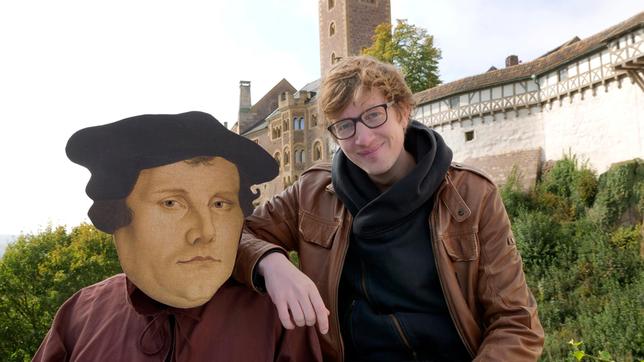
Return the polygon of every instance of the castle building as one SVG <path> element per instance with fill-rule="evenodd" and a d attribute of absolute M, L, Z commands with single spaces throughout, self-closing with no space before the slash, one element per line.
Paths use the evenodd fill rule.
<path fill-rule="evenodd" d="M 437 130 L 454 152 L 454 160 L 482 168 L 499 184 L 503 184 L 513 169 L 518 169 L 524 189 L 534 185 L 545 162 L 560 159 L 566 154 L 573 154 L 582 162 L 587 160 L 598 173 L 606 171 L 613 163 L 644 156 L 644 12 L 585 39 L 575 37 L 538 58 L 528 62 L 521 62 L 516 55 L 509 56 L 503 69 L 490 68 L 487 72 L 444 84 L 415 94 L 416 106 L 414 118 Z M 337 146 L 324 127 L 325 122 L 317 107 L 319 79 L 297 90 L 284 78 L 252 106 L 250 98 L 250 82 L 240 81 L 239 119 L 233 129 L 264 147 L 280 164 L 280 175 L 274 181 L 258 186 L 262 195 L 255 202 L 260 203 L 293 183 L 303 171 L 318 162 L 329 162 Z M 358 54 L 363 48 L 370 46 L 373 31 L 378 24 L 390 21 L 390 2 L 382 0 L 319 0 L 320 43 L 320 63 L 322 75 L 336 61 L 345 56 Z"/>
<path fill-rule="evenodd" d="M 564 154 L 573 154 L 581 161 L 587 160 L 598 173 L 604 172 L 614 163 L 644 156 L 644 12 L 583 40 L 576 37 L 532 61 L 521 63 L 514 54 L 506 58 L 506 67 L 441 85 L 415 94 L 417 105 L 415 118 L 438 131 L 454 151 L 454 160 L 476 166 L 488 172 L 498 184 L 503 184 L 513 167 L 518 167 L 525 188 L 533 185 L 544 161 L 561 159 Z"/>
<path fill-rule="evenodd" d="M 319 162 L 329 162 L 337 146 L 326 130 L 323 116 L 318 112 L 317 103 L 320 79 L 313 81 L 297 91 L 288 81 L 284 79 L 277 84 L 256 103 L 251 106 L 250 87 L 251 81 L 240 81 L 240 97 L 238 121 L 233 127 L 234 131 L 258 143 L 272 155 L 280 166 L 280 175 L 271 182 L 257 186 L 261 196 L 254 202 L 258 204 L 292 184 L 304 170 Z M 321 74 L 325 73 L 332 64 L 343 57 L 359 54 L 362 49 L 371 46 L 374 30 L 378 24 L 391 22 L 390 0 L 319 0 L 319 7 Z"/>

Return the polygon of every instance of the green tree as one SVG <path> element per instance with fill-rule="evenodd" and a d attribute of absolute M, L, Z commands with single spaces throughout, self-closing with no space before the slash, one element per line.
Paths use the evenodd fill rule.
<path fill-rule="evenodd" d="M 13 243 L 8 246 L 0 262 L 0 361 L 19 361 L 30 360 L 49 328 L 56 311 L 65 300 L 78 290 L 117 273 L 121 270 L 111 237 L 86 224 L 74 228 L 69 234 L 63 227 L 48 228 L 38 234 L 21 236 Z"/>
<path fill-rule="evenodd" d="M 376 27 L 372 46 L 363 50 L 363 54 L 372 56 L 382 61 L 396 65 L 404 73 L 406 82 L 414 93 L 433 87 L 441 83 L 438 72 L 438 62 L 441 58 L 441 51 L 433 45 L 433 36 L 428 34 L 426 29 L 410 24 L 405 20 L 398 19 L 396 27 L 392 30 L 392 24 L 384 23 Z"/>

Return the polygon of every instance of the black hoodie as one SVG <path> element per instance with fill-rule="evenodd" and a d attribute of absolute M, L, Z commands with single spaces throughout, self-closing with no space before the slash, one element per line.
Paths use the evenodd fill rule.
<path fill-rule="evenodd" d="M 434 261 L 428 220 L 434 200 L 434 195 L 444 178 L 452 159 L 452 152 L 437 133 L 414 120 L 410 125 L 405 137 L 404 148 L 415 157 L 416 165 L 412 171 L 383 192 L 378 189 L 365 172 L 355 165 L 339 150 L 335 155 L 332 171 L 333 184 L 337 194 L 354 218 L 349 248 L 343 269 L 340 288 L 340 315 L 347 360 L 395 360 L 464 361 L 470 358 L 453 324 L 445 302 Z"/>

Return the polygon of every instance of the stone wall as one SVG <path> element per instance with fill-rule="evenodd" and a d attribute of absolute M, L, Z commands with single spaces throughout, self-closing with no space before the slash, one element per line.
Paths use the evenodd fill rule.
<path fill-rule="evenodd" d="M 331 10 L 328 6 L 329 0 L 319 0 L 319 25 L 320 47 L 320 59 L 321 75 L 323 76 L 331 65 L 331 54 L 335 53 L 336 57 L 345 57 L 347 54 L 347 27 L 345 7 L 345 0 L 334 0 L 335 4 Z M 329 30 L 332 21 L 335 25 L 335 34 L 330 37 Z"/>
<path fill-rule="evenodd" d="M 366 47 L 370 47 L 373 41 L 372 38 L 376 27 L 382 23 L 391 23 L 390 1 L 386 0 L 355 0 L 351 1 L 347 1 L 347 10 L 346 10 L 348 29 L 347 44 L 348 54 L 353 55 L 358 55 Z"/>
<path fill-rule="evenodd" d="M 321 77 L 325 74 L 332 64 L 332 56 L 333 52 L 338 59 L 352 55 L 358 55 L 363 48 L 371 46 L 372 42 L 373 31 L 378 24 L 391 22 L 390 0 L 333 0 L 334 4 L 333 8 L 329 9 L 329 0 L 319 0 L 319 7 L 320 61 Z M 330 36 L 330 26 L 332 22 L 335 27 L 335 34 Z"/>
<path fill-rule="evenodd" d="M 516 170 L 519 182 L 523 190 L 526 191 L 535 186 L 541 168 L 542 150 L 540 149 L 516 151 L 504 154 L 466 159 L 463 163 L 469 165 L 476 167 L 486 172 L 498 186 L 504 185 L 515 168 Z"/>

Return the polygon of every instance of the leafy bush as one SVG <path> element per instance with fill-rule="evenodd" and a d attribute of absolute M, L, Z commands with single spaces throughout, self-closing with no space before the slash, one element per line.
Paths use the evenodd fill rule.
<path fill-rule="evenodd" d="M 571 360 L 570 340 L 583 340 L 586 355 L 611 356 L 618 361 L 632 361 L 644 358 L 644 295 L 644 262 L 639 250 L 644 244 L 641 221 L 644 202 L 644 165 L 640 159 L 615 166 L 597 179 L 594 172 L 569 155 L 556 163 L 530 193 L 524 193 L 510 181 L 501 190 L 523 260 L 528 283 L 539 305 L 539 316 L 546 332 L 546 338 L 542 361 Z"/>
<path fill-rule="evenodd" d="M 534 208 L 530 195 L 524 192 L 521 187 L 521 174 L 519 168 L 515 165 L 512 169 L 506 183 L 501 187 L 500 192 L 507 212 L 510 217 L 514 218 L 518 216 L 520 212 Z"/>
<path fill-rule="evenodd" d="M 598 313 L 583 311 L 579 317 L 579 324 L 582 338 L 586 343 L 590 353 L 597 353 L 601 350 L 609 351 L 613 357 L 620 361 L 632 360 L 636 357 L 641 358 L 644 354 L 644 297 L 641 293 L 644 289 L 644 274 L 642 271 L 636 278 L 635 283 L 630 284 L 624 289 L 616 289 L 611 293 L 607 294 L 601 309 Z"/>
<path fill-rule="evenodd" d="M 644 213 L 644 161 L 637 159 L 632 161 L 627 162 L 614 166 L 607 172 L 599 177 L 599 182 L 598 191 L 595 204 L 591 213 L 594 219 L 605 227 L 609 227 L 616 224 L 632 222 L 634 220 L 641 220 Z"/>
<path fill-rule="evenodd" d="M 111 237 L 98 231 L 90 225 L 84 224 L 73 229 L 71 233 L 67 233 L 63 227 L 48 228 L 38 234 L 21 236 L 14 242 L 8 246 L 0 262 L 0 361 L 19 361 L 30 360 L 49 328 L 58 307 L 69 297 L 81 288 L 120 272 L 120 266 Z"/>
<path fill-rule="evenodd" d="M 513 223 L 513 231 L 517 241 L 517 246 L 520 250 L 522 255 L 526 272 L 537 277 L 542 277 L 551 266 L 559 264 L 560 259 L 564 259 L 562 255 L 568 255 L 571 251 L 568 242 L 569 238 L 566 234 L 562 226 L 555 221 L 551 216 L 541 211 L 521 211 Z"/>
<path fill-rule="evenodd" d="M 540 205 L 545 208 L 557 218 L 563 220 L 571 221 L 585 214 L 587 208 L 591 207 L 597 194 L 598 182 L 594 171 L 589 168 L 586 161 L 580 165 L 577 159 L 574 155 L 564 155 L 563 159 L 556 162 L 551 170 L 544 175 L 542 182 L 538 185 L 536 197 Z"/>

